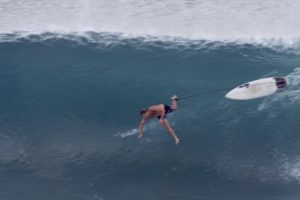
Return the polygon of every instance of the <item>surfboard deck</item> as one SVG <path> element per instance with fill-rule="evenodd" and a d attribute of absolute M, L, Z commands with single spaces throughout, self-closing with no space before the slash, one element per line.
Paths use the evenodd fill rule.
<path fill-rule="evenodd" d="M 286 87 L 288 81 L 284 78 L 280 78 L 270 77 L 269 78 L 265 78 L 252 81 L 243 84 L 233 89 L 226 94 L 225 97 L 230 99 L 239 100 L 244 100 L 253 99 L 270 95 Z"/>

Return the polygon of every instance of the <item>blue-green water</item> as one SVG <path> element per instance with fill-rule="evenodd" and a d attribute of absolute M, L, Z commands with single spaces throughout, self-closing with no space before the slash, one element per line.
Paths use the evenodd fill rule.
<path fill-rule="evenodd" d="M 50 33 L 22 37 L 1 34 L 0 54 L 0 198 L 8 200 L 26 199 L 61 200 L 100 200 L 164 199 L 181 200 L 185 199 L 248 200 L 295 200 L 300 198 L 300 116 L 300 56 L 294 49 L 277 48 L 251 44 L 226 43 L 190 40 L 166 40 L 138 38 L 122 38 L 112 34 L 87 33 L 98 41 L 74 35 L 57 35 Z M 140 118 L 139 113 L 140 108 L 160 103 L 169 103 L 171 95 L 186 96 L 233 86 L 249 81 L 269 76 L 284 76 L 289 80 L 288 90 L 267 97 L 248 101 L 235 101 L 224 98 L 226 91 L 196 97 L 180 101 L 178 111 L 169 115 L 169 121 L 182 141 L 177 147 L 171 138 L 155 118 L 146 125 L 145 136 L 141 141 L 136 138 Z"/>

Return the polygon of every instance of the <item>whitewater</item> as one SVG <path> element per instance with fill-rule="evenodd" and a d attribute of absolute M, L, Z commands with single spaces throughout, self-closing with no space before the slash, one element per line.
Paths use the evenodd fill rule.
<path fill-rule="evenodd" d="M 0 198 L 7 200 L 130 200 L 135 199 L 154 200 L 200 200 L 297 200 L 300 196 L 300 138 L 299 134 L 300 74 L 300 1 L 294 0 L 281 1 L 277 0 L 177 0 L 148 1 L 124 0 L 103 1 L 93 0 L 39 0 L 0 0 Z M 289 84 L 286 90 L 266 97 L 248 101 L 235 101 L 224 98 L 226 92 L 219 89 L 234 87 L 246 82 L 271 76 L 287 78 Z M 137 139 L 141 108 L 160 103 L 169 104 L 174 93 L 182 97 L 201 93 L 206 94 L 183 100 L 178 102 L 178 111 L 168 114 L 168 120 L 182 141 L 176 146 L 166 130 L 153 118 L 145 127 L 145 136 L 142 140 Z"/>
<path fill-rule="evenodd" d="M 300 3 L 296 0 L 287 0 L 283 2 L 278 0 L 268 0 L 264 1 L 254 0 L 242 1 L 230 0 L 225 2 L 218 0 L 210 1 L 206 0 L 192 1 L 180 0 L 175 2 L 170 0 L 156 1 L 117 0 L 113 1 L 81 0 L 72 1 L 68 0 L 60 1 L 56 0 L 50 1 L 45 0 L 41 1 L 28 0 L 24 1 L 20 0 L 16 1 L 0 0 L 0 33 L 8 33 L 24 31 L 30 33 L 53 32 L 97 32 L 119 33 L 129 36 L 157 36 L 178 37 L 188 39 L 200 39 L 218 41 L 228 40 L 233 41 L 237 40 L 258 41 L 266 39 L 270 39 L 283 40 L 287 42 L 291 42 L 299 39 L 300 29 L 298 25 L 300 15 L 298 11 L 300 8 Z"/>

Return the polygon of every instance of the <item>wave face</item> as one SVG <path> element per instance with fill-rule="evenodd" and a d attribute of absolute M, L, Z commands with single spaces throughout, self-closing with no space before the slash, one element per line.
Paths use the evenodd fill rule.
<path fill-rule="evenodd" d="M 297 199 L 300 194 L 300 139 L 299 130 L 300 78 L 299 55 L 289 49 L 279 51 L 276 49 L 257 45 L 184 40 L 145 40 L 145 38 L 124 38 L 112 34 L 89 33 L 85 36 L 47 33 L 23 37 L 17 34 L 2 34 L 0 46 L 1 91 L 0 106 L 0 199 L 42 199 L 46 200 L 135 199 L 226 199 L 264 200 L 273 199 Z M 200 96 L 180 101 L 178 111 L 169 115 L 170 122 L 183 143 L 176 147 L 168 134 L 159 124 L 157 120 L 152 120 L 146 127 L 145 137 L 141 140 L 137 140 L 136 135 L 140 118 L 139 113 L 140 108 L 159 103 L 170 103 L 169 97 L 175 94 L 182 96 L 195 94 L 238 85 L 244 82 L 270 76 L 285 76 L 289 82 L 289 88 L 282 92 L 264 98 L 248 101 L 234 101 L 224 98 L 225 91 Z"/>

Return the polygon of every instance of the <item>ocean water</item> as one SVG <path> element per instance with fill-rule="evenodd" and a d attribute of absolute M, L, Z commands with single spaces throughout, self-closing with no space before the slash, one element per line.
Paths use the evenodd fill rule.
<path fill-rule="evenodd" d="M 91 0 L 63 1 L 0 0 L 0 199 L 7 200 L 170 200 L 300 200 L 300 194 L 300 51 L 299 0 L 238 1 L 234 0 L 223 1 L 215 0 L 143 1 L 127 0 L 101 1 Z M 227 91 L 219 89 L 233 87 L 252 80 L 271 76 L 286 77 L 290 85 L 286 90 L 267 97 L 246 101 L 235 101 L 224 98 Z M 177 146 L 156 118 L 145 126 L 145 137 L 138 141 L 139 110 L 150 105 L 170 102 L 170 97 L 175 94 L 180 97 L 201 94 L 178 102 L 179 110 L 168 115 L 169 120 L 181 141 Z"/>

